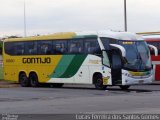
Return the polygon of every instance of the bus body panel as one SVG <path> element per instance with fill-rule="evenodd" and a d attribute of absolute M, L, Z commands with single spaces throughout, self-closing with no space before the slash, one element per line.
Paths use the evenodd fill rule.
<path fill-rule="evenodd" d="M 4 58 L 4 79 L 19 82 L 19 73 L 24 72 L 28 78 L 32 72 L 36 73 L 38 77 L 38 82 L 43 83 L 74 83 L 89 84 L 93 84 L 93 76 L 96 74 L 101 77 L 103 81 L 103 85 L 129 85 L 145 83 L 150 83 L 152 79 L 152 74 L 149 76 L 145 75 L 145 72 L 135 73 L 132 72 L 132 77 L 126 75 L 130 74 L 128 70 L 124 70 L 121 67 L 121 71 L 122 75 L 117 79 L 121 78 L 120 83 L 116 84 L 113 82 L 113 78 L 116 76 L 116 72 L 112 76 L 112 66 L 111 64 L 113 61 L 109 59 L 107 51 L 106 52 L 107 57 L 109 64 L 105 65 L 101 62 L 104 57 L 97 49 L 96 52 L 98 53 L 92 52 L 94 53 L 89 53 L 86 48 L 90 48 L 90 50 L 94 51 L 95 46 L 91 44 L 90 39 L 94 39 L 98 43 L 97 46 L 100 46 L 100 52 L 102 52 L 106 48 L 103 45 L 101 40 L 97 34 L 92 35 L 92 34 L 83 36 L 70 33 L 65 41 L 64 39 L 67 34 L 58 34 L 54 36 L 44 37 L 35 37 L 29 38 L 29 41 L 27 41 L 27 38 L 10 39 L 5 41 L 6 43 L 13 42 L 18 43 L 17 47 L 21 47 L 18 41 L 24 45 L 22 51 L 18 51 L 17 54 L 8 55 L 8 53 L 3 52 Z M 39 47 L 38 44 L 40 45 L 44 42 L 50 42 L 51 49 L 57 45 L 56 47 L 63 49 L 61 45 L 62 40 L 67 47 L 67 52 L 57 53 L 53 53 L 49 55 L 46 53 L 42 55 L 37 52 L 43 46 Z M 142 41 L 141 39 L 133 34 L 126 36 L 125 37 L 126 33 L 122 32 L 115 35 L 113 34 L 101 34 L 100 37 L 107 37 L 108 36 L 117 41 L 121 39 L 125 41 L 134 39 Z M 30 48 L 25 46 L 33 44 L 32 43 L 36 46 L 37 54 L 33 55 L 28 54 Z M 76 50 L 81 50 L 76 47 L 69 44 L 80 46 L 81 44 L 85 50 L 83 50 L 83 53 L 75 53 L 70 51 L 72 47 Z M 83 41 L 83 43 L 74 44 L 79 40 Z M 24 51 L 28 53 L 19 55 L 19 53 L 23 53 Z M 141 81 L 146 78 L 146 81 Z M 34 49 L 31 48 L 33 53 Z M 61 35 L 63 36 L 61 40 Z M 109 42 L 108 46 L 111 44 Z"/>
<path fill-rule="evenodd" d="M 62 56 L 63 55 L 49 56 L 36 56 L 38 57 L 32 56 L 18 56 L 20 57 L 15 56 L 5 55 L 4 68 L 4 78 L 5 80 L 9 80 L 18 82 L 19 74 L 20 72 L 24 71 L 26 73 L 27 77 L 29 77 L 29 73 L 34 72 L 38 74 L 39 82 L 45 83 L 46 82 L 49 80 L 49 77 L 48 77 L 53 71 L 56 67 L 56 66 L 60 60 Z M 46 58 L 50 58 L 50 61 L 46 62 L 45 59 Z"/>
<path fill-rule="evenodd" d="M 5 57 L 6 61 L 4 61 L 5 68 L 4 69 L 4 74 L 5 72 L 4 78 L 5 80 L 9 80 L 18 82 L 19 73 L 21 72 L 25 72 L 28 78 L 31 72 L 33 72 L 37 73 L 38 77 L 40 83 L 47 83 L 45 82 L 52 83 L 80 83 L 91 84 L 93 83 L 92 78 L 94 73 L 98 72 L 102 74 L 103 74 L 104 77 L 107 77 L 112 78 L 110 77 L 112 76 L 107 74 L 111 72 L 108 72 L 110 69 L 106 67 L 103 68 L 103 66 L 101 62 L 101 58 L 97 56 L 93 55 L 84 56 L 84 55 L 61 55 L 43 56 L 39 56 L 37 57 L 42 59 L 41 60 L 44 60 L 46 58 L 50 58 L 52 62 L 48 63 L 42 63 L 42 61 L 39 61 L 40 59 L 37 61 L 34 59 L 32 59 L 36 57 L 32 56 L 18 56 L 20 57 L 7 55 Z M 76 65 L 78 62 L 78 60 L 76 58 L 74 63 L 73 61 L 75 60 L 70 56 L 79 56 L 79 58 L 81 58 L 79 65 L 74 66 L 76 62 Z M 108 83 L 111 84 L 111 80 L 108 80 Z M 76 69 L 74 68 L 77 66 L 77 69 L 78 71 L 72 69 Z M 105 73 L 101 72 L 103 71 L 107 71 Z M 63 61 L 67 61 L 66 63 L 62 62 Z M 82 56 L 84 57 L 83 59 Z M 70 63 L 69 65 L 67 64 Z M 34 64 L 34 68 L 33 66 Z"/>
<path fill-rule="evenodd" d="M 147 84 L 152 83 L 153 79 L 153 74 L 151 71 L 150 73 L 144 72 L 130 72 L 126 70 L 122 70 L 122 85 L 126 85 L 139 84 Z"/>
<path fill-rule="evenodd" d="M 74 76 L 66 78 L 62 77 L 63 78 L 56 78 L 58 77 L 54 78 L 53 77 L 47 82 L 50 83 L 77 83 L 88 84 L 92 84 L 93 82 L 93 77 L 94 73 L 100 72 L 103 76 L 103 78 L 108 78 L 107 81 L 107 85 L 111 85 L 111 75 L 109 71 L 110 71 L 110 69 L 106 67 L 103 66 L 101 62 L 101 58 L 97 56 L 93 55 L 88 55 L 81 66 L 80 67 Z"/>

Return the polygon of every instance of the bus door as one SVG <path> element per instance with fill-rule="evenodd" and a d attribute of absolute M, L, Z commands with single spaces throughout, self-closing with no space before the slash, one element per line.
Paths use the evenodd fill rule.
<path fill-rule="evenodd" d="M 110 58 L 111 64 L 111 68 L 112 82 L 113 85 L 122 84 L 122 63 L 121 56 L 119 50 L 117 50 L 113 49 L 112 51 L 111 49 Z"/>

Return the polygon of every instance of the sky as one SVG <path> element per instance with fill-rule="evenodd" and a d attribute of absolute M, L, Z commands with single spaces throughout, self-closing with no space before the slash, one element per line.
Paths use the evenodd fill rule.
<path fill-rule="evenodd" d="M 109 30 L 124 31 L 124 0 L 4 0 L 0 0 L 0 37 L 9 36 L 11 35 L 24 36 L 24 1 L 25 1 L 26 26 L 26 30 L 27 36 L 30 36 L 40 34 L 49 34 L 57 32 L 78 31 L 88 31 Z M 129 32 L 141 32 L 156 31 L 160 31 L 160 0 L 127 0 L 127 27 Z"/>

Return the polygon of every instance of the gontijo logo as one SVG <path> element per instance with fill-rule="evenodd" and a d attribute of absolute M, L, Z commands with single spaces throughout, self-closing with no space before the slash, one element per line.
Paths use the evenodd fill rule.
<path fill-rule="evenodd" d="M 47 64 L 51 63 L 51 58 L 50 57 L 42 58 L 38 57 L 34 58 L 33 57 L 31 58 L 22 58 L 22 63 L 25 64 Z"/>

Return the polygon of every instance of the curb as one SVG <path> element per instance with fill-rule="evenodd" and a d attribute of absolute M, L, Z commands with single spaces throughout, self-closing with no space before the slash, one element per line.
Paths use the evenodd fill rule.
<path fill-rule="evenodd" d="M 160 85 L 160 81 L 154 81 L 149 85 Z"/>
<path fill-rule="evenodd" d="M 6 88 L 19 87 L 20 85 L 14 82 L 4 81 L 5 80 L 0 80 L 0 88 Z"/>

